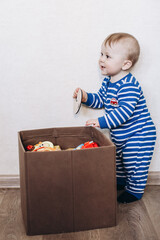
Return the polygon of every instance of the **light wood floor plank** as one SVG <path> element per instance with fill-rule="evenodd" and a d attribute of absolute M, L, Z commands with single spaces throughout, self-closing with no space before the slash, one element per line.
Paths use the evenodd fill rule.
<path fill-rule="evenodd" d="M 4 192 L 4 196 L 2 202 L 1 200 L 0 209 L 0 239 L 3 240 L 13 239 L 14 240 L 28 240 L 26 239 L 35 240 L 41 240 L 44 238 L 41 236 L 30 237 L 26 236 L 26 235 L 22 219 L 22 215 L 20 205 L 20 191 L 17 189 L 9 189 Z"/>
<path fill-rule="evenodd" d="M 100 230 L 100 234 L 101 240 L 152 240 L 150 239 L 158 240 L 158 237 L 156 232 L 151 221 L 146 208 L 142 199 L 139 201 L 134 203 L 126 204 L 119 204 L 118 215 L 118 223 L 117 227 Z"/>
<path fill-rule="evenodd" d="M 1 204 L 1 203 L 4 197 L 7 190 L 5 189 L 0 189 L 0 206 Z"/>
<path fill-rule="evenodd" d="M 159 212 L 160 206 L 160 186 L 147 186 L 142 200 L 129 204 L 118 204 L 118 213 L 117 226 L 115 227 L 103 229 L 98 229 L 89 231 L 85 231 L 73 233 L 69 233 L 33 236 L 27 236 L 25 232 L 22 216 L 20 202 L 20 193 L 19 189 L 0 189 L 0 240 L 61 240 L 160 240 L 160 216 Z"/>
<path fill-rule="evenodd" d="M 19 239 L 19 232 L 18 234 L 15 230 L 15 219 L 17 215 L 17 204 L 19 208 L 19 202 L 18 204 L 19 198 L 19 196 L 18 196 L 16 191 L 9 191 L 7 190 L 4 195 L 4 197 L 2 201 L 1 200 L 0 211 L 0 239 Z"/>
<path fill-rule="evenodd" d="M 143 199 L 145 205 L 149 214 L 151 220 L 153 224 L 158 236 L 160 237 L 160 186 L 156 186 L 152 187 L 153 186 L 147 186 L 145 192 Z"/>
<path fill-rule="evenodd" d="M 57 234 L 53 235 L 47 235 L 43 236 L 43 240 L 100 240 L 100 238 L 99 229 L 95 229 L 97 230 L 84 231 L 72 233 Z"/>

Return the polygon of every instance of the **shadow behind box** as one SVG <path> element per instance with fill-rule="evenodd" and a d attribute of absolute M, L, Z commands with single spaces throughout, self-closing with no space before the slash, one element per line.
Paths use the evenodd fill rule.
<path fill-rule="evenodd" d="M 37 235 L 79 231 L 100 228 L 110 227 L 116 225 L 116 207 L 117 203 L 116 190 L 115 157 L 115 146 L 108 138 L 98 130 L 92 127 L 68 127 L 64 128 L 57 128 L 21 131 L 18 133 L 19 149 L 20 173 L 21 201 L 22 212 L 27 235 Z M 63 150 L 72 147 L 76 147 L 80 144 L 92 140 L 98 143 L 100 147 L 90 149 L 48 152 L 28 152 L 24 150 L 29 143 L 33 145 L 41 141 L 47 141 L 52 141 L 54 145 L 60 145 Z"/>

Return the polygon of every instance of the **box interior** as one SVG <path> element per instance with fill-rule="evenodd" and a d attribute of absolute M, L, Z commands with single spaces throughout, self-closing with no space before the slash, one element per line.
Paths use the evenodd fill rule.
<path fill-rule="evenodd" d="M 27 145 L 34 145 L 41 141 L 41 142 L 46 141 L 50 141 L 55 145 L 59 145 L 63 151 L 69 148 L 75 148 L 79 145 L 88 141 L 92 141 L 96 142 L 99 146 L 100 147 L 111 145 L 111 141 L 106 137 L 98 130 L 92 127 L 82 127 L 76 128 L 73 127 L 69 128 L 61 128 L 43 129 L 37 130 L 21 131 L 20 134 L 21 141 L 25 151 Z"/>

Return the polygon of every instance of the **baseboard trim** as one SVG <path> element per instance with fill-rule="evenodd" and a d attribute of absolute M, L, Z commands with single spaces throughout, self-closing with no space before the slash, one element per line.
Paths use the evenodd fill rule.
<path fill-rule="evenodd" d="M 160 171 L 150 171 L 148 175 L 147 185 L 160 185 Z"/>
<path fill-rule="evenodd" d="M 0 188 L 20 188 L 20 179 L 19 175 L 0 175 Z M 148 177 L 147 185 L 160 185 L 160 171 L 150 171 Z"/>
<path fill-rule="evenodd" d="M 0 188 L 20 188 L 20 179 L 19 175 L 0 175 Z"/>

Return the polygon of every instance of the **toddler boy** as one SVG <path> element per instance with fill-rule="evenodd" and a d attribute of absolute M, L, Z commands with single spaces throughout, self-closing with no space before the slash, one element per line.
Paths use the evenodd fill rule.
<path fill-rule="evenodd" d="M 154 149 L 156 137 L 156 130 L 147 107 L 143 92 L 139 83 L 133 75 L 129 72 L 139 58 L 140 50 L 139 43 L 132 35 L 125 33 L 114 33 L 107 37 L 102 44 L 101 55 L 99 61 L 99 65 L 101 72 L 105 77 L 102 83 L 102 85 L 98 93 L 88 93 L 82 90 L 83 95 L 82 102 L 89 107 L 96 108 L 105 108 L 105 115 L 96 119 L 91 119 L 86 122 L 86 126 L 90 125 L 97 127 L 110 129 L 111 138 L 116 146 L 116 164 L 117 186 L 117 190 L 124 189 L 124 192 L 118 197 L 118 201 L 122 203 L 129 203 L 141 199 L 147 182 L 148 171 Z M 77 88 L 74 93 L 73 97 L 76 98 L 79 88 Z"/>

